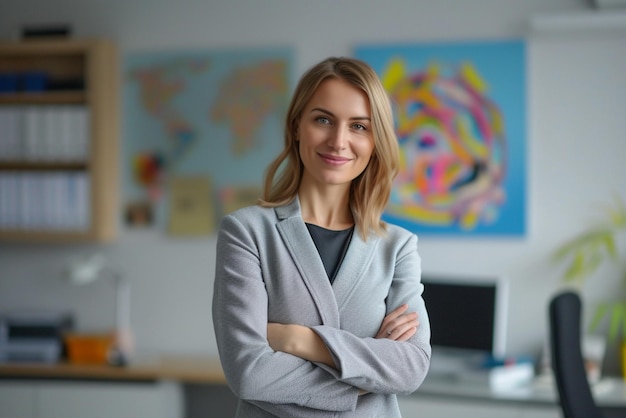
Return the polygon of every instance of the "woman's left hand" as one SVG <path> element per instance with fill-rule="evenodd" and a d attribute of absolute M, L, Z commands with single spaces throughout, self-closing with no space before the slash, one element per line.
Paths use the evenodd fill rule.
<path fill-rule="evenodd" d="M 416 332 L 419 325 L 418 314 L 415 312 L 406 313 L 408 306 L 407 304 L 403 304 L 387 315 L 384 319 L 375 338 L 385 338 L 397 341 L 406 341 L 412 337 Z"/>

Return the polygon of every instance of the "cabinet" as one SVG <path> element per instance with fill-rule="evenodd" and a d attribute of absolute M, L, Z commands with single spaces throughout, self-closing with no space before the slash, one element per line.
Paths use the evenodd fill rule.
<path fill-rule="evenodd" d="M 134 417 L 181 418 L 185 415 L 184 397 L 181 386 L 173 382 L 163 381 L 140 383 L 119 383 L 91 381 L 48 382 L 42 381 L 10 382 L 0 382 L 0 417 L 35 418 L 95 417 L 102 418 Z"/>
<path fill-rule="evenodd" d="M 112 43 L 104 40 L 31 40 L 19 42 L 0 42 L 0 241 L 59 242 L 86 241 L 108 241 L 115 238 L 117 231 L 119 152 L 119 69 L 117 48 Z"/>
<path fill-rule="evenodd" d="M 470 418 L 561 418 L 560 409 L 555 405 L 538 406 L 525 404 L 521 402 L 500 402 L 449 397 L 434 397 L 418 395 L 412 395 L 408 397 L 399 397 L 399 405 L 403 417 L 438 418 L 455 418 L 459 417 Z"/>
<path fill-rule="evenodd" d="M 24 382 L 9 383 L 0 381 L 0 416 L 7 417 L 35 418 L 36 408 L 34 402 L 36 396 L 35 389 L 31 384 Z"/>

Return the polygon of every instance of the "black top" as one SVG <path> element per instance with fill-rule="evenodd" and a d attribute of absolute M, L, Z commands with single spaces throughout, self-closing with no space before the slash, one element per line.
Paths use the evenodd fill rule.
<path fill-rule="evenodd" d="M 352 237 L 354 227 L 339 231 L 326 229 L 317 225 L 306 223 L 308 229 L 313 240 L 324 265 L 326 272 L 331 283 L 332 284 L 342 262 Z"/>

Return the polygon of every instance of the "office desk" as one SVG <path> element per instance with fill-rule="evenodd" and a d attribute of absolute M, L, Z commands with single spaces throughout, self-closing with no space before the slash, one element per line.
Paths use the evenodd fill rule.
<path fill-rule="evenodd" d="M 31 363 L 0 363 L 0 378 L 39 379 L 94 380 L 111 380 L 132 382 L 137 381 L 146 381 L 169 380 L 186 383 L 196 383 L 225 384 L 225 380 L 219 359 L 211 357 L 189 356 L 153 356 L 135 359 L 126 367 L 114 367 L 103 365 L 87 365 L 64 363 L 45 364 Z"/>
<path fill-rule="evenodd" d="M 488 383 L 460 378 L 429 376 L 418 390 L 413 395 L 400 397 L 400 405 L 404 417 L 442 418 L 463 416 L 465 418 L 561 418 L 559 403 L 555 386 L 538 379 L 529 385 L 502 390 L 495 390 L 489 387 Z M 626 384 L 622 378 L 605 378 L 593 387 L 595 400 L 601 408 L 615 416 L 626 416 Z"/>
<path fill-rule="evenodd" d="M 429 376 L 419 390 L 420 392 L 434 396 L 453 396 L 461 398 L 482 399 L 489 400 L 493 402 L 516 402 L 528 404 L 547 405 L 555 405 L 558 401 L 558 394 L 554 385 L 542 382 L 538 378 L 531 385 L 499 390 L 494 390 L 486 383 L 475 381 L 464 381 L 462 378 L 458 379 L 433 376 Z M 626 408 L 626 384 L 622 378 L 606 377 L 593 386 L 594 398 L 599 405 Z"/>
<path fill-rule="evenodd" d="M 206 402 L 203 396 L 190 399 L 189 392 L 194 393 L 197 388 L 214 388 L 210 394 L 220 398 L 220 409 L 225 402 L 231 410 L 235 400 L 225 384 L 225 379 L 218 359 L 208 357 L 165 356 L 137 359 L 125 367 L 116 367 L 93 365 L 79 365 L 66 363 L 50 364 L 28 364 L 8 363 L 0 364 L 0 417 L 49 418 L 93 416 L 96 410 L 99 417 L 117 418 L 121 416 L 161 418 L 178 418 L 200 416 L 197 404 Z"/>
<path fill-rule="evenodd" d="M 112 382 L 122 385 L 135 382 L 140 389 L 145 382 L 155 382 L 155 396 L 181 407 L 180 416 L 206 416 L 207 409 L 215 412 L 215 404 L 231 403 L 226 407 L 231 409 L 236 400 L 225 384 L 225 379 L 218 359 L 209 357 L 167 356 L 157 358 L 137 360 L 127 367 L 87 366 L 67 364 L 42 365 L 38 364 L 0 364 L 0 381 L 11 382 L 19 388 L 20 381 L 64 380 L 74 384 L 68 387 L 74 390 L 85 385 L 84 381 Z M 457 417 L 474 418 L 561 418 L 556 389 L 552 386 L 538 381 L 531 385 L 507 390 L 492 390 L 487 382 L 469 381 L 464 379 L 430 375 L 419 389 L 411 395 L 399 397 L 400 405 L 404 417 L 437 418 Z M 618 416 L 626 416 L 626 384 L 622 378 L 606 378 L 594 386 L 594 395 L 597 403 L 604 409 Z M 2 397 L 0 392 L 0 405 L 23 398 L 23 392 L 13 390 Z M 187 394 L 179 392 L 186 387 Z M 155 415 L 134 415 L 139 416 L 159 416 Z M 138 396 L 148 396 L 140 392 Z M 23 414 L 13 416 L 32 416 Z"/>

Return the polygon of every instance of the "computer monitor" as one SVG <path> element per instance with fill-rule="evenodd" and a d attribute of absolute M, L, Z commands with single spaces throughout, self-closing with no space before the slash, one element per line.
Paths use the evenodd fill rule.
<path fill-rule="evenodd" d="M 431 343 L 434 355 L 437 351 L 464 355 L 479 354 L 503 357 L 506 352 L 506 341 L 508 302 L 508 283 L 504 278 L 496 277 L 433 275 L 424 274 L 422 280 L 424 287 L 423 297 L 425 301 L 431 329 Z"/>

